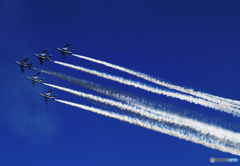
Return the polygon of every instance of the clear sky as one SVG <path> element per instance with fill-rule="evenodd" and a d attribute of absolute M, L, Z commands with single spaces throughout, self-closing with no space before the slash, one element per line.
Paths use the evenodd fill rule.
<path fill-rule="evenodd" d="M 34 67 L 61 73 L 94 82 L 138 96 L 150 99 L 159 104 L 172 106 L 175 113 L 184 114 L 179 111 L 189 110 L 193 117 L 201 114 L 211 119 L 213 123 L 219 119 L 223 119 L 222 126 L 239 126 L 239 118 L 212 109 L 159 95 L 131 87 L 49 62 L 45 61 L 40 66 L 39 59 L 32 54 L 39 53 L 48 48 L 47 56 L 51 54 L 53 60 L 61 61 L 142 82 L 151 86 L 155 85 L 134 76 L 91 62 L 67 55 L 63 60 L 60 52 L 55 49 L 71 42 L 70 49 L 74 48 L 74 53 L 102 60 L 148 74 L 166 82 L 227 98 L 239 100 L 239 75 L 240 11 L 240 2 L 236 0 L 225 1 L 221 0 L 194 0 L 170 0 L 153 1 L 141 0 L 83 0 L 79 1 L 69 0 L 48 1 L 22 0 L 0 0 L 0 59 L 1 73 L 0 138 L 1 143 L 0 154 L 0 165 L 34 165 L 38 166 L 47 165 L 145 165 L 209 165 L 210 157 L 221 158 L 230 158 L 239 157 L 174 137 L 83 110 L 56 102 L 51 101 L 46 105 L 43 98 L 37 94 L 46 92 L 51 88 L 37 83 L 35 89 L 25 77 L 35 75 L 38 71 L 26 69 L 22 74 L 20 67 L 13 61 L 21 61 L 29 56 L 28 63 L 32 62 Z M 96 95 L 97 93 L 52 76 L 41 73 L 39 78 L 44 77 L 44 82 L 53 84 Z M 53 88 L 52 94 L 57 94 L 57 98 L 103 109 L 111 110 L 74 95 Z"/>

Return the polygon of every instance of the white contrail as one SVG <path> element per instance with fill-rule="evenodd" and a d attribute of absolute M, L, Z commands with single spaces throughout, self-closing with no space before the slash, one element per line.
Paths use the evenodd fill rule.
<path fill-rule="evenodd" d="M 236 155 L 240 156 L 240 150 L 236 148 L 227 146 L 226 144 L 221 142 L 217 140 L 206 138 L 206 137 L 191 133 L 186 133 L 183 131 L 179 129 L 175 129 L 171 127 L 168 127 L 159 123 L 152 123 L 148 121 L 145 121 L 141 119 L 135 118 L 125 115 L 121 115 L 117 113 L 111 112 L 104 110 L 98 109 L 93 107 L 89 107 L 84 105 L 74 103 L 62 100 L 55 99 L 56 101 L 69 105 L 86 110 L 109 117 L 113 118 L 133 124 L 149 129 L 177 137 L 181 139 L 185 139 L 187 141 L 191 141 L 198 144 L 201 144 L 210 148 L 219 150 L 223 152 L 227 152 Z"/>
<path fill-rule="evenodd" d="M 57 61 L 54 61 L 54 63 L 62 65 L 68 67 L 78 70 L 88 73 L 104 78 L 128 85 L 133 86 L 137 88 L 144 89 L 144 90 L 159 94 L 165 95 L 169 97 L 176 98 L 190 102 L 190 103 L 199 104 L 206 107 L 212 108 L 218 110 L 240 117 L 240 110 L 223 105 L 204 100 L 200 98 L 196 98 L 192 96 L 180 94 L 178 93 L 170 92 L 148 86 L 144 84 L 137 82 L 125 79 L 121 77 L 114 76 L 104 73 L 99 72 L 94 70 L 92 70 L 78 66 L 73 65 Z"/>
<path fill-rule="evenodd" d="M 219 103 L 220 104 L 226 104 L 224 105 L 240 108 L 240 101 L 233 100 L 220 97 L 205 93 L 201 92 L 197 92 L 192 89 L 186 89 L 186 88 L 170 84 L 159 80 L 148 75 L 144 73 L 139 72 L 123 67 L 116 65 L 103 61 L 76 54 L 71 54 L 74 56 L 87 60 L 97 63 L 102 64 L 109 67 L 125 72 L 133 75 L 144 79 L 162 86 L 179 91 L 181 92 L 190 94 L 210 101 Z"/>
<path fill-rule="evenodd" d="M 48 74 L 55 77 L 60 78 L 69 82 L 83 87 L 94 91 L 107 96 L 123 102 L 127 103 L 131 105 L 135 105 L 138 107 L 145 109 L 151 107 L 152 110 L 156 110 L 156 108 L 152 105 L 156 105 L 157 104 L 153 102 L 146 99 L 140 99 L 137 97 L 131 94 L 117 90 L 104 86 L 101 85 L 94 82 L 86 81 L 87 80 L 77 78 L 59 73 L 45 70 L 42 70 L 35 68 L 32 69 L 39 71 L 43 73 Z"/>
<path fill-rule="evenodd" d="M 87 81 L 83 79 L 76 78 L 71 76 L 65 75 L 64 74 L 51 71 L 36 69 L 38 68 L 33 68 L 33 69 L 41 72 L 67 81 L 83 87 L 94 91 L 112 98 L 129 104 L 132 105 L 145 109 L 151 107 L 153 111 L 154 110 L 158 109 L 160 104 L 149 100 L 144 98 L 140 98 L 132 94 L 131 94 L 124 92 L 98 84 L 94 82 Z M 166 109 L 161 107 L 161 110 L 167 111 Z M 157 105 L 157 109 L 156 107 Z"/>
<path fill-rule="evenodd" d="M 104 104 L 105 104 L 119 108 L 123 110 L 127 110 L 141 115 L 155 120 L 162 120 L 164 116 L 164 118 L 166 118 L 166 121 L 170 123 L 174 123 L 174 121 L 167 121 L 167 119 L 169 119 L 169 117 L 167 117 L 167 114 L 163 115 L 162 115 L 158 112 L 154 111 L 153 113 L 150 113 L 147 111 L 132 105 L 126 104 L 112 100 L 104 98 L 90 94 L 85 93 L 77 91 L 67 88 L 59 86 L 46 83 L 42 83 L 45 85 L 61 90 L 66 92 L 71 93 L 78 96 L 88 99 L 103 103 Z M 181 123 L 180 121 L 179 124 Z"/>
<path fill-rule="evenodd" d="M 33 68 L 33 69 L 52 76 L 60 78 L 69 82 L 83 87 L 94 91 L 110 97 L 121 101 L 124 102 L 128 102 L 134 100 L 134 103 L 137 103 L 137 101 L 131 97 L 127 96 L 126 93 L 123 93 L 118 90 L 117 90 L 107 87 L 101 85 L 93 82 L 87 81 L 86 80 L 73 77 L 59 73 L 45 70 L 41 70 L 36 68 Z M 138 103 L 140 104 L 139 101 Z"/>
<path fill-rule="evenodd" d="M 218 139 L 222 141 L 222 142 L 231 140 L 233 146 L 236 146 L 239 142 L 240 144 L 240 134 L 218 127 L 211 125 L 187 118 L 181 117 L 180 116 L 165 112 L 160 110 L 156 112 L 156 111 L 150 108 L 147 108 L 146 110 L 133 106 L 112 100 L 103 98 L 99 96 L 96 96 L 77 91 L 67 88 L 50 84 L 46 83 L 43 83 L 43 84 L 66 92 L 71 93 L 78 96 L 92 100 L 116 107 L 121 109 L 130 111 L 134 113 L 139 114 L 148 118 L 152 120 L 156 120 L 160 122 L 171 123 L 178 127 L 187 127 L 193 129 L 198 132 L 202 135 L 204 136 L 208 135 Z"/>

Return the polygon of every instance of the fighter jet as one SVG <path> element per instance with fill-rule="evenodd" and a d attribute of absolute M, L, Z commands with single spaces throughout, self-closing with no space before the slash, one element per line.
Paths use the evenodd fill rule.
<path fill-rule="evenodd" d="M 29 58 L 28 56 L 27 58 L 26 57 L 23 61 L 19 62 L 17 61 L 13 62 L 21 66 L 22 73 L 24 73 L 24 67 L 29 67 L 30 70 L 33 63 L 29 64 L 26 63 Z"/>
<path fill-rule="evenodd" d="M 55 100 L 54 100 L 56 96 L 56 93 L 54 96 L 50 96 L 50 94 L 52 90 L 53 89 L 49 90 L 47 93 L 41 94 L 43 93 L 39 93 L 39 95 L 44 97 L 45 99 L 46 104 L 48 104 L 48 99 L 52 99 L 54 103 Z"/>
<path fill-rule="evenodd" d="M 35 86 L 35 82 L 40 82 L 38 83 L 42 84 L 42 82 L 44 78 L 43 78 L 39 80 L 37 79 L 40 73 L 40 72 L 35 75 L 36 76 L 30 77 L 26 76 L 26 78 L 32 81 L 32 84 L 34 88 Z"/>
<path fill-rule="evenodd" d="M 43 59 L 49 60 L 47 61 L 49 62 L 50 58 L 52 55 L 47 56 L 49 57 L 45 57 L 45 55 L 48 49 L 44 50 L 41 54 L 32 54 L 35 56 L 39 58 L 41 66 L 43 63 Z"/>
<path fill-rule="evenodd" d="M 66 53 L 70 55 L 71 56 L 74 49 L 73 49 L 70 51 L 67 50 L 70 44 L 69 42 L 65 47 L 61 48 L 55 48 L 58 50 L 63 53 L 62 54 L 63 60 L 65 57 L 65 55 Z"/>

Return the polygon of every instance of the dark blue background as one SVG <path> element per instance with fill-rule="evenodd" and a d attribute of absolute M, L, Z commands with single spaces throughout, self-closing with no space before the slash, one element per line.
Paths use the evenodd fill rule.
<path fill-rule="evenodd" d="M 84 55 L 109 62 L 151 75 L 167 82 L 224 97 L 239 100 L 239 66 L 240 21 L 240 1 L 233 1 L 214 0 L 210 1 L 164 0 L 160 1 L 132 0 L 104 0 L 100 1 L 86 0 L 77 1 L 69 0 L 48 1 L 12 0 L 0 0 L 0 46 L 1 86 L 0 139 L 1 143 L 0 154 L 0 165 L 160 165 L 205 165 L 210 164 L 210 157 L 223 158 L 236 156 L 153 131 L 56 102 L 49 101 L 48 105 L 44 104 L 44 99 L 36 94 L 46 92 L 51 88 L 38 84 L 33 89 L 31 82 L 24 77 L 36 75 L 36 71 L 25 68 L 25 74 L 21 73 L 20 67 L 13 63 L 13 61 L 21 61 L 29 55 L 29 62 L 33 62 L 33 67 L 62 73 L 81 78 L 152 99 L 161 103 L 171 104 L 175 107 L 196 111 L 210 117 L 221 118 L 239 125 L 239 119 L 230 115 L 175 99 L 149 93 L 140 89 L 136 89 L 49 62 L 44 61 L 42 67 L 37 58 L 31 54 L 40 53 L 45 49 L 49 49 L 46 55 L 53 54 L 52 59 L 93 69 L 154 85 L 143 80 L 119 71 L 77 58 L 68 56 L 63 60 L 60 53 L 54 48 L 64 46 L 70 42 L 70 49 L 75 48 L 74 53 Z M 62 86 L 89 93 L 95 93 L 78 86 L 48 75 L 40 74 L 40 78 L 44 77 L 45 82 Z M 57 98 L 87 105 L 99 107 L 79 97 L 54 89 L 52 94 L 57 93 Z"/>

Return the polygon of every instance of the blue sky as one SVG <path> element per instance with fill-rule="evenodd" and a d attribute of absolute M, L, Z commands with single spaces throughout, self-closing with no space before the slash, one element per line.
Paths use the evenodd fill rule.
<path fill-rule="evenodd" d="M 74 48 L 74 53 L 84 55 L 109 62 L 145 73 L 170 83 L 227 98 L 239 100 L 239 74 L 240 11 L 240 1 L 175 1 L 152 1 L 136 0 L 126 1 L 107 0 L 99 1 L 87 0 L 77 1 L 71 0 L 67 1 L 63 0 L 56 1 L 2 0 L 0 4 L 0 48 L 1 83 L 2 90 L 0 119 L 1 165 L 205 165 L 210 164 L 209 157 L 224 158 L 231 158 L 236 156 L 150 130 L 56 102 L 49 101 L 49 105 L 45 105 L 44 99 L 37 94 L 46 92 L 51 88 L 38 84 L 33 88 L 30 81 L 24 77 L 36 75 L 37 71 L 25 69 L 25 74 L 21 73 L 20 67 L 12 62 L 22 60 L 29 56 L 29 62 L 33 62 L 33 67 L 58 72 L 101 84 L 105 86 L 121 90 L 156 101 L 160 104 L 168 104 L 176 108 L 176 113 L 181 109 L 197 112 L 216 119 L 223 119 L 231 124 L 239 125 L 239 119 L 231 115 L 200 106 L 154 94 L 78 71 L 49 62 L 44 61 L 42 67 L 37 58 L 32 55 L 48 49 L 47 55 L 52 55 L 52 59 L 89 68 L 134 80 L 140 81 L 153 86 L 156 85 L 122 72 L 74 57 L 67 56 L 63 61 L 61 53 L 54 49 L 70 43 L 70 49 Z M 41 73 L 39 77 L 44 77 L 45 82 L 97 95 L 96 93 L 60 79 Z M 100 108 L 106 109 L 86 100 L 68 93 L 53 89 L 53 94 L 57 93 L 57 98 Z"/>

